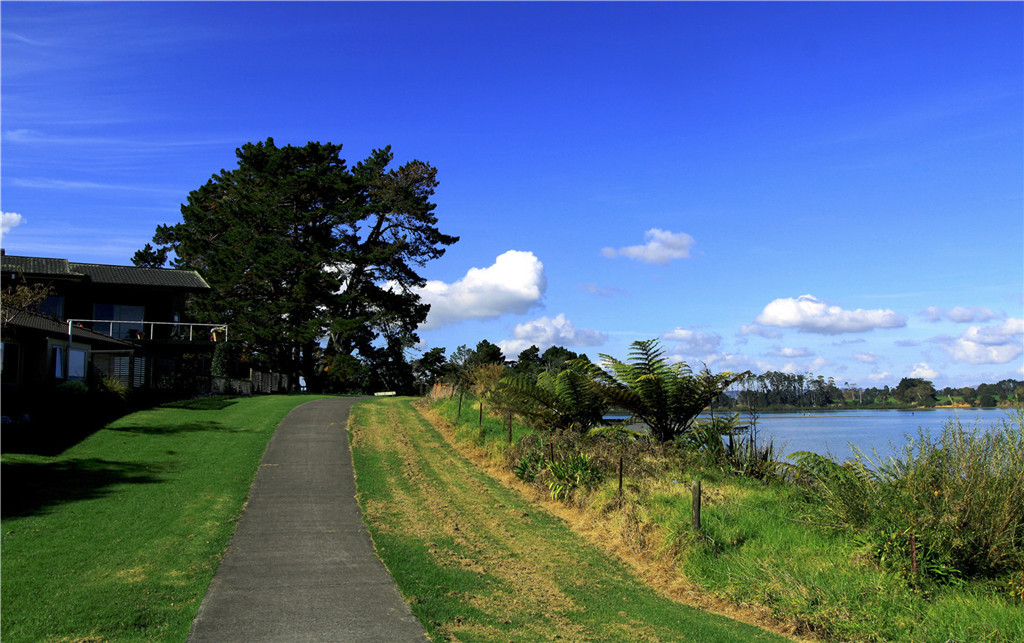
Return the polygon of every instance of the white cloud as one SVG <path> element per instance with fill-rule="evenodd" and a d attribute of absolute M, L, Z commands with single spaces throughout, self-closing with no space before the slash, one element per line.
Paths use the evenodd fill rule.
<path fill-rule="evenodd" d="M 918 363 L 914 365 L 909 377 L 914 378 L 933 379 L 940 374 L 932 368 L 926 363 Z"/>
<path fill-rule="evenodd" d="M 627 246 L 617 250 L 610 247 L 603 248 L 601 252 L 605 257 L 612 258 L 620 255 L 645 262 L 664 265 L 675 259 L 689 258 L 690 249 L 695 242 L 691 235 L 684 233 L 674 233 L 656 228 L 652 228 L 644 233 L 647 241 L 644 245 Z"/>
<path fill-rule="evenodd" d="M 957 323 L 982 323 L 1000 317 L 998 313 L 986 307 L 976 307 L 968 308 L 957 306 L 952 309 L 945 311 L 935 306 L 931 306 L 921 311 L 921 315 L 931 322 L 935 322 L 945 319 Z"/>
<path fill-rule="evenodd" d="M 867 310 L 859 309 L 851 311 L 829 304 L 810 295 L 803 295 L 797 298 L 777 299 L 768 304 L 755 320 L 758 324 L 786 328 L 796 328 L 801 332 L 828 334 L 863 332 L 878 328 L 894 328 L 906 326 L 906 317 L 888 309 Z"/>
<path fill-rule="evenodd" d="M 741 335 L 756 335 L 771 339 L 775 339 L 781 337 L 781 332 L 765 329 L 755 324 L 749 325 L 742 325 L 739 331 Z"/>
<path fill-rule="evenodd" d="M 876 373 L 868 374 L 867 377 L 870 380 L 877 382 L 885 380 L 892 380 L 892 373 L 887 371 L 882 373 Z"/>
<path fill-rule="evenodd" d="M 958 338 L 942 338 L 943 346 L 953 360 L 974 364 L 1002 364 L 1010 362 L 1024 353 L 1024 318 L 1010 318 L 1001 324 L 989 327 L 971 326 Z"/>
<path fill-rule="evenodd" d="M 506 355 L 515 355 L 532 345 L 537 345 L 542 351 L 554 345 L 569 347 L 596 346 L 606 343 L 608 334 L 592 329 L 576 329 L 573 323 L 562 313 L 553 318 L 543 317 L 516 325 L 512 332 L 513 339 L 498 342 L 498 345 Z"/>
<path fill-rule="evenodd" d="M 721 336 L 715 333 L 705 333 L 679 327 L 661 336 L 665 340 L 679 343 L 671 352 L 677 355 L 707 355 L 714 352 L 719 346 L 722 340 Z"/>
<path fill-rule="evenodd" d="M 440 281 L 428 281 L 424 287 L 416 290 L 424 302 L 432 305 L 427 319 L 421 328 L 427 330 L 470 319 L 492 319 L 507 314 L 524 314 L 539 303 L 546 289 L 546 278 L 543 265 L 532 252 L 509 250 L 496 258 L 495 263 L 487 268 L 471 268 L 464 277 L 451 284 Z"/>
<path fill-rule="evenodd" d="M 2 219 L 0 219 L 0 233 L 6 234 L 13 228 L 21 224 L 24 219 L 21 214 L 10 212 L 2 212 Z"/>
<path fill-rule="evenodd" d="M 792 358 L 809 357 L 814 355 L 814 352 L 807 348 L 803 347 L 785 347 L 775 346 L 773 350 L 767 354 L 778 357 Z"/>
<path fill-rule="evenodd" d="M 857 360 L 863 363 L 873 364 L 879 361 L 882 358 L 872 352 L 858 352 L 853 354 L 853 357 Z"/>

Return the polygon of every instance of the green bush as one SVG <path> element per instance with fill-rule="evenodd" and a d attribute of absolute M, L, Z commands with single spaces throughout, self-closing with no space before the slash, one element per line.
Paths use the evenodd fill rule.
<path fill-rule="evenodd" d="M 866 548 L 887 567 L 905 571 L 916 564 L 918 573 L 940 580 L 971 577 L 995 578 L 1024 568 L 1024 449 L 1024 411 L 1019 411 L 987 430 L 977 426 L 966 428 L 957 420 L 948 421 L 938 437 L 921 432 L 895 457 L 874 460 L 857 451 L 855 458 L 841 464 L 811 453 L 794 454 L 797 476 L 809 482 L 823 519 L 859 531 Z"/>

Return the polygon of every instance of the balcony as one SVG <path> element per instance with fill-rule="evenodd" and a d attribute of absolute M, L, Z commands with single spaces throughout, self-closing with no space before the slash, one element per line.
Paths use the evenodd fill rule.
<path fill-rule="evenodd" d="M 67 319 L 68 339 L 72 340 L 76 329 L 86 330 L 135 343 L 207 343 L 228 341 L 228 326 L 224 324 L 113 320 L 78 319 Z"/>

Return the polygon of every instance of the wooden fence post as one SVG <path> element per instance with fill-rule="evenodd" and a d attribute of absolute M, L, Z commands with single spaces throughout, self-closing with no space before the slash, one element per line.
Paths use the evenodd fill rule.
<path fill-rule="evenodd" d="M 509 412 L 508 417 L 508 441 L 510 445 L 513 441 L 512 420 L 512 414 L 513 413 Z"/>
<path fill-rule="evenodd" d="M 456 424 L 460 423 L 461 417 L 461 411 L 463 399 L 463 395 L 460 391 L 459 398 L 457 415 Z"/>
<path fill-rule="evenodd" d="M 699 479 L 693 481 L 691 490 L 692 498 L 692 521 L 693 527 L 696 531 L 700 531 L 701 527 L 701 483 Z"/>
<path fill-rule="evenodd" d="M 620 453 L 618 468 L 618 494 L 621 500 L 623 489 L 623 457 Z"/>
<path fill-rule="evenodd" d="M 482 428 L 482 420 L 484 405 L 483 401 L 481 401 L 480 404 L 479 409 L 479 413 L 478 428 Z"/>

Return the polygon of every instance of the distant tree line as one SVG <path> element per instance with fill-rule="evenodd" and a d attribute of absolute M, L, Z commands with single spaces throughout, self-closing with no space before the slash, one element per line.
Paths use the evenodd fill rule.
<path fill-rule="evenodd" d="M 977 407 L 994 407 L 1024 401 L 1024 382 L 1008 379 L 992 384 L 983 383 L 976 387 L 945 388 L 937 391 L 932 382 L 922 378 L 904 377 L 895 388 L 887 386 L 862 388 L 848 382 L 839 385 L 833 378 L 809 373 L 803 374 L 768 371 L 759 375 L 748 375 L 737 382 L 732 389 L 714 401 L 717 408 L 754 408 L 762 410 L 786 410 L 803 409 L 933 407 L 937 405 L 962 404 Z"/>

